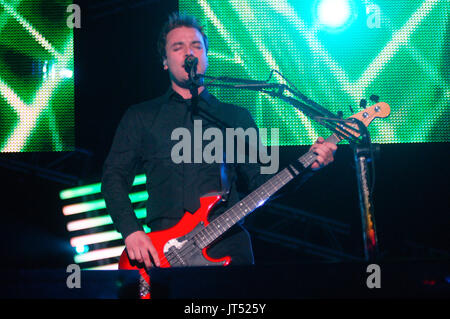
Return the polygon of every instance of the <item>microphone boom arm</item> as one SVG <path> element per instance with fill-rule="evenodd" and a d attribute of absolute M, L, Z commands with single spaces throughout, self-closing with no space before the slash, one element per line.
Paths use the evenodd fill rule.
<path fill-rule="evenodd" d="M 345 130 L 345 126 L 355 132 L 353 127 L 349 126 L 339 117 L 317 103 L 309 99 L 299 92 L 293 90 L 285 84 L 269 83 L 265 81 L 251 80 L 227 77 L 214 77 L 198 74 L 199 77 L 211 80 L 203 85 L 208 86 L 226 88 L 251 90 L 267 94 L 280 99 L 290 104 L 311 119 L 317 122 L 333 132 L 354 143 L 358 143 L 359 139 L 354 134 L 347 130 Z M 299 99 L 285 95 L 283 91 L 287 91 Z M 336 122 L 340 122 L 339 131 L 336 127 Z M 227 84 L 223 83 L 213 83 L 219 81 L 228 82 Z M 232 83 L 240 83 L 238 84 L 230 84 Z"/>

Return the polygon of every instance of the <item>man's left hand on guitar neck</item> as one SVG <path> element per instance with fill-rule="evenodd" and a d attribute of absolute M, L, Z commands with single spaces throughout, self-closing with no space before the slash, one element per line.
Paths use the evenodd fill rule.
<path fill-rule="evenodd" d="M 337 149 L 337 145 L 333 144 L 334 143 L 326 142 L 323 137 L 319 137 L 316 141 L 314 145 L 311 146 L 310 151 L 313 151 L 317 156 L 316 161 L 311 165 L 311 169 L 314 171 L 318 170 L 324 167 L 334 161 L 334 154 Z"/>

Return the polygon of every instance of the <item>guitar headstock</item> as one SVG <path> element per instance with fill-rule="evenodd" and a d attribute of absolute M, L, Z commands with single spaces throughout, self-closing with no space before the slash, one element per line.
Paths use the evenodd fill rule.
<path fill-rule="evenodd" d="M 363 110 L 358 113 L 351 116 L 350 118 L 355 118 L 364 123 L 365 126 L 369 126 L 373 119 L 378 118 L 384 118 L 390 115 L 390 107 L 387 103 L 383 102 L 379 102 Z"/>
<path fill-rule="evenodd" d="M 368 127 L 371 122 L 376 118 L 383 118 L 387 117 L 390 113 L 390 107 L 387 103 L 383 102 L 379 102 L 366 108 L 358 113 L 352 115 L 349 119 L 353 118 L 358 120 Z M 339 141 L 346 137 L 353 136 L 354 138 L 358 138 L 361 136 L 361 132 L 359 129 L 358 124 L 354 123 L 347 123 L 345 128 L 343 124 L 338 124 L 336 128 L 338 135 L 334 134 L 335 141 Z"/>

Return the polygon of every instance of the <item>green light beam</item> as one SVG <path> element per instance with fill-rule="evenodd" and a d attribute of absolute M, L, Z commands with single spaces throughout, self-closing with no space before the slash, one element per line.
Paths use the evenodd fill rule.
<path fill-rule="evenodd" d="M 66 227 L 68 231 L 73 232 L 71 231 L 76 231 L 108 225 L 113 224 L 113 222 L 110 215 L 105 215 L 101 216 L 81 219 L 68 222 Z M 135 210 L 135 214 L 138 219 L 142 219 L 146 217 L 146 208 L 140 208 Z"/>
<path fill-rule="evenodd" d="M 243 51 L 239 42 L 234 39 L 231 35 L 231 33 L 227 31 L 225 27 L 217 16 L 211 8 L 207 1 L 203 0 L 198 0 L 198 3 L 203 11 L 207 14 L 206 15 L 211 22 L 219 33 L 225 40 L 228 45 L 233 48 L 234 55 L 233 60 L 237 63 L 245 67 L 248 73 L 249 71 L 241 57 Z"/>
<path fill-rule="evenodd" d="M 449 88 L 446 84 L 446 82 L 439 73 L 423 56 L 409 41 L 405 46 L 410 56 L 414 58 L 417 63 L 421 66 L 425 73 L 429 75 L 432 80 L 437 80 L 437 84 L 441 86 L 444 90 L 449 90 Z M 393 23 L 380 9 L 380 13 L 384 17 L 383 21 L 386 23 L 388 28 L 390 32 L 394 33 Z M 371 1 L 363 0 L 364 4 L 367 6 L 375 6 L 376 4 Z M 440 2 L 443 3 L 445 2 Z"/>
<path fill-rule="evenodd" d="M 64 190 L 61 191 L 59 195 L 62 200 L 70 199 L 72 198 L 84 196 L 96 194 L 101 192 L 101 183 L 93 183 L 95 184 L 84 185 L 86 186 L 81 186 Z M 132 185 L 134 186 L 139 185 L 145 184 L 146 182 L 146 178 L 145 174 L 142 174 L 135 176 L 135 178 Z"/>
<path fill-rule="evenodd" d="M 0 34 L 6 24 L 8 20 L 8 16 L 7 11 L 5 11 L 1 13 L 0 18 Z M 11 7 L 15 9 L 19 5 L 22 0 L 15 0 L 14 2 L 10 4 Z"/>
<path fill-rule="evenodd" d="M 348 76 L 341 66 L 332 58 L 322 44 L 317 38 L 315 32 L 310 30 L 292 7 L 286 0 L 267 0 L 268 4 L 272 7 L 274 11 L 278 13 L 285 18 L 288 22 L 292 22 L 301 36 L 305 39 L 311 50 L 312 55 L 317 59 L 324 62 L 328 67 L 343 90 L 352 98 L 353 102 L 357 105 L 362 96 L 361 91 L 352 84 Z"/>
<path fill-rule="evenodd" d="M 63 207 L 63 214 L 66 216 L 92 211 L 104 209 L 106 208 L 105 199 L 99 199 L 97 200 L 93 200 L 75 204 L 68 205 Z M 147 191 L 142 191 L 130 194 L 129 195 L 132 204 L 133 203 L 140 202 L 148 200 L 148 195 Z"/>
<path fill-rule="evenodd" d="M 420 8 L 416 11 L 404 25 L 404 26 L 394 33 L 391 40 L 371 63 L 358 80 L 356 84 L 357 86 L 365 89 L 373 82 L 380 72 L 399 50 L 402 46 L 406 46 L 408 43 L 411 35 L 421 23 L 425 17 L 429 14 L 436 4 L 439 3 L 439 0 L 427 0 L 422 3 Z"/>
<path fill-rule="evenodd" d="M 252 74 L 244 60 L 241 57 L 243 51 L 241 44 L 232 37 L 230 33 L 226 29 L 224 25 L 223 25 L 210 6 L 206 1 L 202 0 L 198 0 L 198 4 L 202 7 L 201 8 L 205 13 L 208 18 L 212 23 L 221 36 L 225 39 L 227 44 L 232 48 L 235 53 L 236 64 L 237 63 L 243 66 L 247 74 L 250 75 Z M 285 121 L 283 116 L 280 116 L 281 120 Z M 286 126 L 290 129 L 290 126 Z M 278 110 L 275 111 L 279 112 Z"/>
<path fill-rule="evenodd" d="M 248 27 L 251 25 L 254 26 L 258 25 L 257 20 L 251 5 L 248 4 L 248 1 L 240 0 L 236 1 L 232 0 L 230 2 L 235 11 L 240 18 L 240 21 L 244 21 L 243 25 L 247 32 L 252 38 L 254 43 L 257 47 L 262 58 L 271 69 L 280 70 L 280 68 L 276 61 L 271 52 L 263 43 L 260 36 L 260 32 L 251 32 Z M 317 136 L 317 132 L 311 124 L 310 119 L 301 112 L 295 109 L 296 112 L 299 116 L 300 120 L 304 127 L 308 132 L 308 136 Z M 281 120 L 292 136 L 295 136 L 292 126 L 286 124 L 286 119 L 277 107 L 272 108 L 278 115 Z M 242 13 L 245 12 L 245 15 Z"/>
<path fill-rule="evenodd" d="M 22 151 L 28 139 L 35 127 L 39 117 L 44 109 L 48 107 L 48 102 L 51 96 L 63 78 L 59 72 L 55 72 L 55 76 L 50 78 L 43 83 L 41 87 L 36 94 L 30 106 L 25 105 L 20 105 L 14 109 L 18 111 L 19 119 L 19 123 L 10 136 L 1 152 L 18 152 Z M 64 53 L 58 60 L 55 66 L 57 71 L 58 71 L 67 67 L 73 57 L 73 37 L 72 34 L 65 48 Z"/>
<path fill-rule="evenodd" d="M 43 47 L 49 52 L 57 59 L 61 59 L 61 56 L 45 38 L 44 36 L 40 34 L 37 30 L 18 13 L 12 5 L 8 4 L 3 0 L 0 0 L 0 4 L 4 7 L 5 11 L 17 21 L 25 30 L 29 32 L 32 37 Z"/>

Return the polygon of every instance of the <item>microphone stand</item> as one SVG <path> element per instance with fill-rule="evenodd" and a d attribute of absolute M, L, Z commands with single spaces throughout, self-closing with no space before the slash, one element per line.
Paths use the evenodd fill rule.
<path fill-rule="evenodd" d="M 190 82 L 189 89 L 192 97 L 191 98 L 191 108 L 192 114 L 193 116 L 198 114 L 198 89 L 201 85 L 200 81 L 197 80 L 195 76 L 195 70 L 196 66 L 192 67 L 190 72 L 188 73 Z"/>
<path fill-rule="evenodd" d="M 355 118 L 351 118 L 346 120 L 340 118 L 299 92 L 294 90 L 283 84 L 268 83 L 264 81 L 247 80 L 227 77 L 212 77 L 198 74 L 197 76 L 212 79 L 204 86 L 212 86 L 228 88 L 252 90 L 268 94 L 273 97 L 286 101 L 310 118 L 318 122 L 323 126 L 335 133 L 328 140 L 336 143 L 343 139 L 347 139 L 353 147 L 361 215 L 362 220 L 363 240 L 365 260 L 369 262 L 377 260 L 378 256 L 378 241 L 375 227 L 374 208 L 371 191 L 369 187 L 368 163 L 374 162 L 372 147 L 368 130 L 366 126 L 360 121 Z M 298 100 L 292 97 L 283 95 L 283 91 L 288 91 L 300 100 Z M 219 81 L 232 83 L 236 82 L 240 84 L 233 84 L 213 83 Z M 355 129 L 355 123 L 359 129 Z"/>
<path fill-rule="evenodd" d="M 365 255 L 365 260 L 368 262 L 373 262 L 377 261 L 379 255 L 378 240 L 376 232 L 373 201 L 372 196 L 372 192 L 369 186 L 369 164 L 371 161 L 373 166 L 374 158 L 369 133 L 366 126 L 359 121 L 358 125 L 361 130 L 365 132 L 362 139 L 363 143 L 353 144 L 354 157 L 360 206 L 362 222 L 364 251 Z"/>
<path fill-rule="evenodd" d="M 190 82 L 190 87 L 189 87 L 192 97 L 191 104 L 193 115 L 201 115 L 200 112 L 208 117 L 204 117 L 220 126 L 224 132 L 227 127 L 231 127 L 231 124 L 227 123 L 221 119 L 220 119 L 203 108 L 198 107 L 198 87 L 205 86 L 202 79 L 207 77 L 201 74 L 196 74 L 194 66 L 188 73 Z"/>

